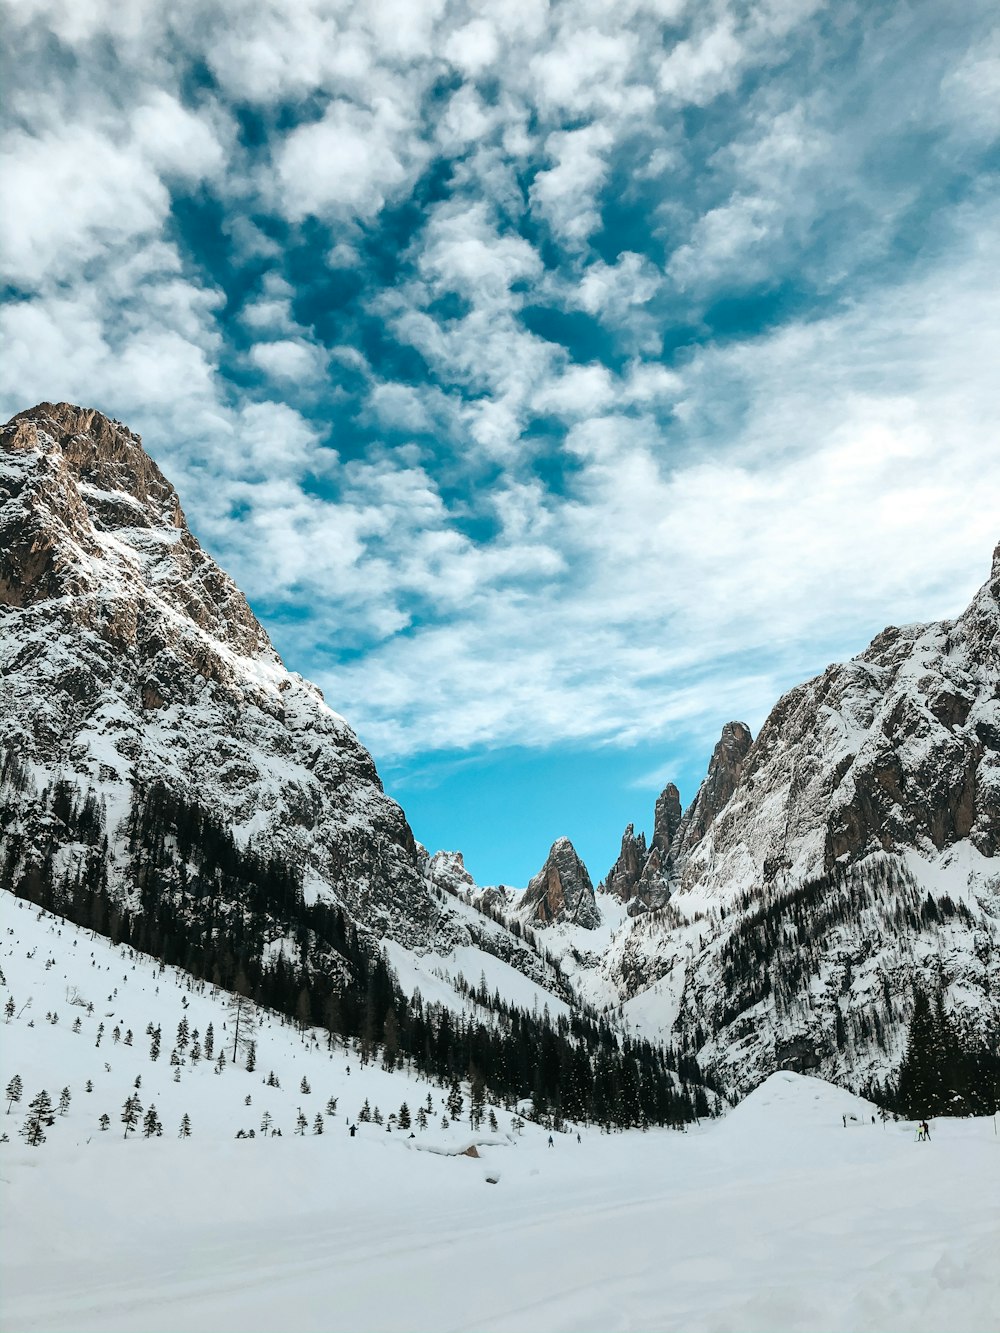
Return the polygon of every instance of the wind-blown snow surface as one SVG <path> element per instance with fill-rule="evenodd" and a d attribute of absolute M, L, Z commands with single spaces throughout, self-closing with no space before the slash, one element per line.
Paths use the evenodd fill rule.
<path fill-rule="evenodd" d="M 12 1140 L 0 1146 L 0 1324 L 4 1329 L 157 1333 L 297 1330 L 793 1330 L 995 1330 L 1000 1324 L 996 1250 L 1000 1229 L 1000 1144 L 991 1121 L 935 1121 L 930 1144 L 915 1144 L 912 1125 L 871 1123 L 873 1107 L 839 1088 L 789 1073 L 776 1073 L 727 1118 L 690 1133 L 556 1134 L 553 1149 L 536 1126 L 508 1138 L 511 1116 L 498 1108 L 499 1133 L 471 1134 L 467 1124 L 440 1129 L 442 1090 L 407 1074 L 359 1066 L 356 1055 L 264 1019 L 255 1073 L 231 1064 L 218 1076 L 211 1061 L 184 1065 L 177 1084 L 168 1057 L 180 1016 L 202 1032 L 212 1020 L 218 1047 L 227 1034 L 223 997 L 188 989 L 187 978 L 3 895 L 0 999 L 15 998 L 16 1014 L 2 1030 L 0 1078 L 23 1077 L 25 1100 L 0 1122 Z M 430 1093 L 436 1109 L 431 1128 L 413 1138 L 366 1124 L 353 1139 L 346 1130 L 366 1096 L 386 1113 L 406 1100 L 413 1111 Z M 73 1094 L 70 1106 L 33 1150 L 16 1134 L 31 1096 L 44 1086 L 56 1102 L 63 1085 Z M 119 1112 L 138 1075 L 143 1107 L 155 1100 L 165 1136 L 123 1140 Z M 294 1136 L 297 1107 L 325 1118 L 324 1135 Z M 149 1060 L 149 1021 L 163 1027 L 161 1058 Z M 265 1109 L 283 1131 L 281 1139 L 258 1134 Z M 446 1155 L 478 1139 L 480 1159 Z M 131 1049 L 111 1037 L 114 1024 L 135 1033 Z M 185 1110 L 193 1123 L 192 1138 L 175 1137 Z M 234 1140 L 237 1127 L 258 1127 L 254 1141 Z M 95 1011 L 67 1001 L 73 986 Z M 113 1118 L 107 1134 L 96 1126 L 102 1109 Z M 339 1098 L 335 1115 L 324 1114 L 330 1096 Z M 263 1082 L 273 1068 L 282 1087 Z"/>

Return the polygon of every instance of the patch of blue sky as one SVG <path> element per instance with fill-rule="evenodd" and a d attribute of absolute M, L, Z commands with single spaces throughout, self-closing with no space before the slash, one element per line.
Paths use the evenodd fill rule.
<path fill-rule="evenodd" d="M 467 867 L 479 884 L 500 882 L 520 889 L 541 869 L 553 840 L 568 836 L 586 865 L 596 888 L 617 858 L 622 833 L 628 823 L 651 836 L 654 800 L 667 780 L 676 781 L 685 803 L 693 797 L 704 771 L 700 755 L 694 760 L 678 757 L 675 768 L 664 775 L 662 744 L 636 743 L 623 748 L 537 750 L 525 748 L 483 750 L 470 754 L 435 754 L 408 764 L 383 766 L 382 773 L 387 792 L 404 807 L 416 837 L 430 849 L 462 850 Z"/>

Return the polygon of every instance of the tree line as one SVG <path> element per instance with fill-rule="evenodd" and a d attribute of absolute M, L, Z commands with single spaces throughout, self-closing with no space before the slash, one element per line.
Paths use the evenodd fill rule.
<path fill-rule="evenodd" d="M 483 988 L 473 999 L 480 1013 L 456 1015 L 443 1006 L 404 995 L 384 955 L 334 903 L 305 903 L 300 869 L 237 843 L 223 823 L 196 803 L 156 782 L 135 791 L 126 834 L 132 891 L 123 899 L 109 889 L 108 844 L 102 813 L 95 799 L 61 780 L 41 794 L 41 837 L 8 836 L 2 867 L 3 884 L 19 895 L 82 926 L 307 1025 L 326 1028 L 331 1038 L 357 1042 L 363 1060 L 380 1058 L 388 1069 L 405 1062 L 446 1086 L 461 1078 L 509 1108 L 530 1101 L 532 1114 L 557 1125 L 564 1119 L 587 1120 L 613 1127 L 683 1123 L 712 1113 L 716 1106 L 692 1054 L 679 1059 L 659 1045 L 619 1035 L 603 1018 L 583 1011 L 557 1017 L 523 1011 Z M 72 844 L 73 857 L 58 854 Z"/>

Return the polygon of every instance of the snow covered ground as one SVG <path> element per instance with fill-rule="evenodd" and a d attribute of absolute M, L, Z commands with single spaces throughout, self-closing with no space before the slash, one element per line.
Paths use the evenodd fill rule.
<path fill-rule="evenodd" d="M 872 1107 L 845 1091 L 789 1073 L 777 1073 L 727 1117 L 690 1133 L 557 1134 L 552 1149 L 537 1126 L 513 1135 L 509 1113 L 497 1107 L 498 1132 L 471 1133 L 467 1119 L 441 1128 L 443 1090 L 404 1072 L 360 1067 L 355 1052 L 334 1051 L 272 1018 L 258 1033 L 256 1070 L 204 1059 L 192 1068 L 189 1045 L 178 1083 L 169 1057 L 181 1017 L 202 1036 L 212 1021 L 218 1050 L 232 1036 L 222 996 L 188 990 L 188 979 L 21 905 L 0 894 L 0 1003 L 13 997 L 16 1012 L 0 1031 L 0 1079 L 21 1075 L 25 1096 L 0 1123 L 11 1139 L 0 1146 L 0 1327 L 10 1333 L 40 1330 L 163 1333 L 347 1330 L 970 1330 L 1000 1328 L 1000 1144 L 992 1121 L 936 1121 L 929 1144 L 915 1143 L 912 1125 L 871 1123 Z M 414 1136 L 370 1123 L 348 1132 L 366 1098 L 386 1116 L 405 1100 L 413 1114 L 429 1093 L 435 1110 L 427 1128 Z M 18 1133 L 29 1101 L 44 1086 L 56 1104 L 64 1086 L 72 1098 L 39 1147 L 29 1148 Z M 131 1092 L 157 1108 L 164 1135 L 122 1137 L 121 1106 Z M 151 1061 L 147 1023 L 162 1028 L 161 1056 Z M 306 1136 L 295 1134 L 299 1106 L 310 1122 Z M 282 1136 L 259 1132 L 266 1111 Z M 191 1118 L 192 1137 L 177 1138 L 183 1114 Z M 453 1154 L 476 1139 L 479 1158 Z M 255 1139 L 235 1140 L 236 1129 L 252 1127 Z M 133 1031 L 131 1048 L 110 1033 Z M 316 1113 L 323 1116 L 325 1133 L 312 1133 Z"/>

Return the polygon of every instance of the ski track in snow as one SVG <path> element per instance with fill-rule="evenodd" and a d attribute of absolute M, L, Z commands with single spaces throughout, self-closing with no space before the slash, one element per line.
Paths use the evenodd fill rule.
<path fill-rule="evenodd" d="M 847 1329 L 877 1333 L 994 1333 L 1000 1325 L 1000 1143 L 991 1120 L 936 1121 L 930 1145 L 915 1144 L 911 1124 L 871 1125 L 871 1106 L 839 1088 L 789 1073 L 777 1073 L 726 1118 L 681 1135 L 665 1129 L 607 1136 L 592 1128 L 554 1138 L 530 1124 L 509 1146 L 482 1145 L 480 1160 L 431 1152 L 504 1137 L 512 1117 L 499 1107 L 500 1134 L 472 1134 L 467 1122 L 440 1128 L 442 1089 L 405 1072 L 360 1067 L 355 1052 L 328 1051 L 274 1017 L 259 1032 L 256 1072 L 229 1063 L 220 1076 L 206 1060 L 174 1083 L 169 1055 L 180 1016 L 202 1031 L 213 1021 L 217 1051 L 226 1038 L 224 996 L 188 989 L 186 977 L 1 895 L 0 966 L 20 1014 L 0 1029 L 1 1084 L 21 1073 L 24 1101 L 0 1122 L 12 1141 L 0 1146 L 0 1327 L 7 1333 L 300 1333 L 389 1333 L 431 1328 L 436 1333 L 600 1333 L 634 1330 L 761 1331 Z M 365 1097 L 385 1113 L 405 1100 L 414 1112 L 430 1091 L 435 1107 L 430 1128 L 412 1140 L 371 1124 L 346 1134 Z M 29 1149 L 18 1134 L 29 1100 L 44 1086 L 56 1102 L 63 1085 L 73 1093 L 69 1115 L 57 1116 L 44 1145 Z M 122 1139 L 119 1110 L 139 1073 L 143 1108 L 156 1101 L 165 1137 Z M 311 1121 L 332 1094 L 340 1100 L 323 1136 L 294 1136 L 298 1105 Z M 257 1124 L 268 1109 L 284 1136 L 235 1142 L 235 1129 Z M 149 1060 L 149 1021 L 164 1029 L 160 1060 Z M 133 1029 L 135 1046 L 111 1045 L 114 1021 Z M 96 1004 L 92 1017 L 66 999 L 72 985 Z M 174 1137 L 185 1110 L 194 1122 L 191 1140 Z M 111 1132 L 97 1130 L 101 1110 L 112 1116 Z M 98 1021 L 107 1027 L 100 1049 L 94 1043 Z M 282 1088 L 263 1083 L 272 1068 Z"/>

